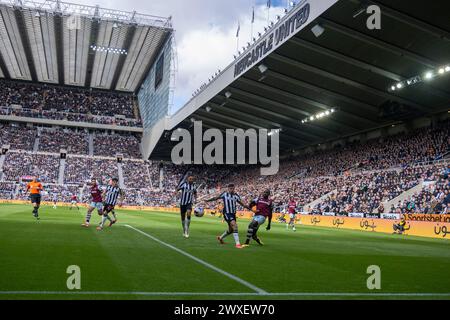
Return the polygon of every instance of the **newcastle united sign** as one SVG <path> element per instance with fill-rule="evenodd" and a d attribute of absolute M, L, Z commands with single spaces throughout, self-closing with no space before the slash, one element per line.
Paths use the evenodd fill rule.
<path fill-rule="evenodd" d="M 252 50 L 239 59 L 236 63 L 234 69 L 234 78 L 238 77 L 257 63 L 275 49 L 285 42 L 294 35 L 307 23 L 310 16 L 311 7 L 307 2 L 304 6 L 300 7 L 290 14 L 288 18 L 282 20 L 274 26 L 273 30 L 253 46 Z"/>

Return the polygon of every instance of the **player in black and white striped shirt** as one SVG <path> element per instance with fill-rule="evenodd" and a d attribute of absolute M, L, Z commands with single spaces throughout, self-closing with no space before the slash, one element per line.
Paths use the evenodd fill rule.
<path fill-rule="evenodd" d="M 117 203 L 122 203 L 124 197 L 124 193 L 122 189 L 118 185 L 119 182 L 117 178 L 113 178 L 115 179 L 111 179 L 110 183 L 105 190 L 103 194 L 104 204 L 102 221 L 97 229 L 99 231 L 103 230 L 104 224 L 106 220 L 110 220 L 110 227 L 117 222 L 117 218 L 114 210 Z M 114 220 L 109 217 L 109 213 L 112 213 Z"/>
<path fill-rule="evenodd" d="M 236 248 L 241 249 L 242 247 L 240 243 L 238 231 L 238 227 L 236 219 L 237 204 L 241 205 L 241 206 L 250 210 L 247 206 L 243 204 L 241 199 L 239 195 L 235 191 L 235 185 L 231 183 L 228 187 L 228 192 L 224 192 L 219 196 L 205 201 L 210 202 L 216 201 L 221 199 L 223 202 L 223 216 L 225 220 L 228 224 L 228 229 L 221 236 L 217 237 L 218 241 L 222 244 L 224 244 L 224 238 L 232 234 L 235 240 Z"/>
<path fill-rule="evenodd" d="M 197 188 L 194 182 L 194 177 L 190 175 L 186 181 L 182 181 L 178 187 L 176 191 L 177 193 L 181 191 L 180 206 L 181 219 L 182 223 L 183 231 L 183 235 L 185 238 L 189 238 L 189 231 L 191 219 L 193 204 L 196 198 L 197 194 Z"/>

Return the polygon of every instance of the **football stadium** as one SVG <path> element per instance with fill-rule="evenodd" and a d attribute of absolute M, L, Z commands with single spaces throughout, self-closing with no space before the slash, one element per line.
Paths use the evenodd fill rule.
<path fill-rule="evenodd" d="M 178 110 L 173 109 L 177 71 L 176 19 L 152 13 L 152 7 L 127 11 L 55 0 L 0 0 L 0 300 L 388 300 L 450 300 L 450 180 L 450 17 L 446 0 L 433 1 L 341 0 L 255 1 L 262 10 L 279 10 L 280 14 L 268 20 L 261 32 L 253 32 L 255 10 L 253 6 L 251 40 L 239 43 L 241 21 L 236 34 L 238 45 L 233 58 L 200 84 Z"/>

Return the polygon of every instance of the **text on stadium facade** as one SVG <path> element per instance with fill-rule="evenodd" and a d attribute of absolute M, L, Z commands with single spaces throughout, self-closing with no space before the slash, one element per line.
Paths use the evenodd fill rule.
<path fill-rule="evenodd" d="M 268 36 L 254 47 L 253 50 L 235 64 L 234 75 L 235 78 L 239 76 L 263 58 L 275 48 L 279 46 L 284 42 L 308 21 L 310 13 L 310 4 L 308 3 L 299 9 L 288 19 L 278 27 Z"/>

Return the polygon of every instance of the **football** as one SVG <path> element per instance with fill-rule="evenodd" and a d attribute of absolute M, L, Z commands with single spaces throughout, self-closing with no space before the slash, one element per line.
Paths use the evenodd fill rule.
<path fill-rule="evenodd" d="M 196 209 L 195 207 L 194 213 L 196 217 L 200 217 L 199 218 L 204 216 L 204 209 L 199 207 L 197 207 Z"/>

